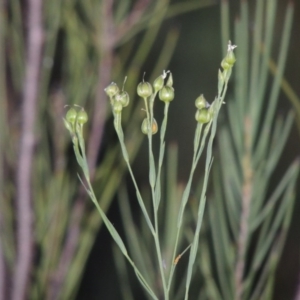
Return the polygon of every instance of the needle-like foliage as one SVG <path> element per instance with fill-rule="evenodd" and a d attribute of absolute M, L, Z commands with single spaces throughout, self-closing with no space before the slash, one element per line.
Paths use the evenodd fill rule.
<path fill-rule="evenodd" d="M 202 244 L 204 251 L 200 252 L 199 263 L 204 279 L 205 299 L 228 299 L 273 299 L 275 273 L 286 238 L 294 206 L 296 181 L 299 171 L 299 160 L 295 159 L 278 180 L 272 177 L 280 160 L 284 155 L 284 148 L 294 120 L 294 115 L 291 111 L 285 116 L 276 115 L 276 111 L 288 48 L 293 14 L 293 4 L 287 4 L 278 57 L 276 74 L 270 75 L 269 63 L 272 58 L 272 50 L 277 1 L 256 1 L 253 36 L 249 32 L 249 10 L 247 1 L 240 1 L 240 16 L 235 23 L 235 39 L 239 46 L 239 57 L 234 78 L 234 95 L 228 101 L 226 120 L 218 132 L 218 154 L 213 169 L 213 191 L 208 209 L 210 229 Z M 222 1 L 222 16 L 223 40 L 229 35 L 229 10 L 227 1 Z"/>

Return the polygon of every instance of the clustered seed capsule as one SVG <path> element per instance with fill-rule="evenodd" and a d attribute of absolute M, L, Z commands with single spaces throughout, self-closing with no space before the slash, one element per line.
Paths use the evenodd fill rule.
<path fill-rule="evenodd" d="M 227 53 L 224 59 L 222 60 L 221 65 L 224 70 L 228 70 L 232 68 L 236 60 L 235 55 L 233 51 L 237 46 L 231 44 L 231 40 L 230 42 L 229 40 Z"/>
<path fill-rule="evenodd" d="M 174 90 L 172 87 L 173 83 L 172 74 L 168 71 L 163 71 L 163 74 L 158 77 L 154 80 L 153 89 L 149 82 L 144 81 L 138 84 L 137 88 L 137 92 L 139 96 L 143 98 L 145 102 L 145 109 L 148 117 L 144 119 L 141 126 L 141 129 L 144 134 L 150 134 L 148 133 L 155 134 L 158 130 L 158 126 L 156 121 L 153 117 L 153 107 L 155 96 L 159 91 L 159 99 L 167 103 L 174 99 Z M 170 73 L 166 85 L 164 85 L 164 81 L 168 73 Z M 151 96 L 150 100 L 146 99 Z M 152 92 L 154 88 L 154 93 Z M 150 122 L 152 123 L 150 127 Z M 149 100 L 149 105 L 148 103 Z"/>
<path fill-rule="evenodd" d="M 72 106 L 67 112 L 64 121 L 66 128 L 69 130 L 71 134 L 75 134 L 77 123 L 82 129 L 82 127 L 88 120 L 88 116 L 84 108 L 82 108 L 77 112 Z"/>
<path fill-rule="evenodd" d="M 120 98 L 119 100 L 123 107 L 124 107 L 128 106 L 129 102 L 129 94 L 125 91 L 124 91 L 120 93 Z"/>
<path fill-rule="evenodd" d="M 125 107 L 128 106 L 129 102 L 129 96 L 127 92 L 126 91 L 122 91 L 122 92 L 115 94 L 112 98 L 112 102 L 111 100 L 112 105 L 117 104 L 115 103 L 119 103 L 123 106 L 121 107 Z"/>
<path fill-rule="evenodd" d="M 123 108 L 127 106 L 128 106 L 130 100 L 129 95 L 126 91 L 122 90 L 121 92 L 120 90 L 116 83 L 113 82 L 104 90 L 109 97 L 113 112 L 115 113 L 113 114 L 121 114 Z"/>
<path fill-rule="evenodd" d="M 158 129 L 157 121 L 153 117 L 153 109 L 154 99 L 157 93 L 159 93 L 159 99 L 166 103 L 171 102 L 174 98 L 174 94 L 173 81 L 172 74 L 168 71 L 163 71 L 163 74 L 157 77 L 153 83 L 153 87 L 149 82 L 143 81 L 138 84 L 137 89 L 137 93 L 140 97 L 144 99 L 145 103 L 145 109 L 147 114 L 147 118 L 143 120 L 141 128 L 143 133 L 146 134 L 150 133 L 153 134 L 157 133 Z M 119 123 L 123 107 L 126 107 L 129 103 L 129 96 L 127 92 L 123 90 L 121 92 L 116 83 L 112 82 L 112 83 L 104 89 L 106 93 L 110 99 L 110 101 L 115 119 L 115 121 L 119 119 L 118 124 Z M 168 79 L 166 85 L 164 81 L 166 79 L 168 72 L 169 74 Z M 153 121 L 150 127 L 149 123 L 151 122 L 150 119 Z"/>
<path fill-rule="evenodd" d="M 202 93 L 195 101 L 195 105 L 197 109 L 195 116 L 196 121 L 202 124 L 205 124 L 211 121 L 213 114 L 211 109 L 210 108 L 208 103 Z"/>

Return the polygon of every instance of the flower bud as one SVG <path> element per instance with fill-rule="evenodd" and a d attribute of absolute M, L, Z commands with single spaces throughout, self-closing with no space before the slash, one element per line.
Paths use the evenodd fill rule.
<path fill-rule="evenodd" d="M 208 107 L 207 106 L 207 102 L 202 93 L 195 101 L 195 104 L 196 108 L 200 110 L 200 109 Z"/>
<path fill-rule="evenodd" d="M 140 83 L 139 84 L 137 87 L 137 92 L 139 96 L 143 98 L 147 98 L 152 95 L 152 87 L 150 83 L 148 82 L 144 82 L 144 81 Z"/>
<path fill-rule="evenodd" d="M 79 111 L 77 115 L 77 119 L 76 119 L 78 124 L 83 125 L 88 121 L 88 116 L 85 110 L 83 109 Z"/>
<path fill-rule="evenodd" d="M 119 89 L 116 83 L 112 82 L 109 86 L 104 89 L 104 90 L 109 97 L 111 98 L 119 92 Z"/>
<path fill-rule="evenodd" d="M 69 123 L 73 125 L 75 123 L 77 115 L 77 111 L 73 108 L 70 108 L 66 114 L 66 119 Z"/>
<path fill-rule="evenodd" d="M 145 118 L 142 123 L 141 129 L 144 134 L 148 134 L 149 131 L 148 120 L 149 119 Z M 156 120 L 153 118 L 152 126 L 151 131 L 152 134 L 156 134 L 158 130 L 158 126 Z"/>
<path fill-rule="evenodd" d="M 159 92 L 159 98 L 161 101 L 168 102 L 172 101 L 174 98 L 174 89 L 172 87 L 168 86 L 164 86 Z"/>
<path fill-rule="evenodd" d="M 200 110 L 197 110 L 195 117 L 196 121 L 199 123 L 200 123 L 204 124 L 209 122 L 212 118 L 211 112 L 208 109 L 204 108 Z"/>
<path fill-rule="evenodd" d="M 156 78 L 153 84 L 154 90 L 157 92 L 162 89 L 162 88 L 164 85 L 164 77 L 165 76 L 161 75 L 160 76 Z"/>

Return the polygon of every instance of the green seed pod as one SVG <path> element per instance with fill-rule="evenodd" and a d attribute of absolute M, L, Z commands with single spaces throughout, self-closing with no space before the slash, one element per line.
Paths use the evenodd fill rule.
<path fill-rule="evenodd" d="M 168 102 L 172 101 L 174 98 L 174 89 L 172 87 L 168 86 L 164 86 L 159 92 L 159 98 L 161 101 Z"/>
<path fill-rule="evenodd" d="M 115 114 L 117 114 L 121 113 L 121 112 L 123 108 L 122 104 L 120 103 L 122 102 L 114 102 L 113 105 L 113 110 Z"/>
<path fill-rule="evenodd" d="M 143 133 L 147 135 L 149 131 L 148 120 L 149 119 L 145 118 L 142 123 L 141 129 Z M 152 134 L 156 134 L 158 130 L 158 126 L 156 121 L 153 117 L 152 127 L 151 130 Z"/>
<path fill-rule="evenodd" d="M 172 87 L 173 85 L 173 77 L 171 72 L 170 72 L 166 85 L 167 86 Z"/>
<path fill-rule="evenodd" d="M 200 110 L 200 109 L 208 107 L 207 106 L 207 102 L 202 93 L 195 101 L 195 104 L 196 108 Z"/>
<path fill-rule="evenodd" d="M 208 123 L 212 118 L 211 112 L 208 109 L 204 108 L 200 110 L 197 110 L 195 117 L 196 121 L 203 124 Z"/>
<path fill-rule="evenodd" d="M 78 124 L 83 125 L 88 121 L 88 116 L 85 110 L 83 109 L 79 111 L 77 115 L 77 119 L 76 119 Z"/>
<path fill-rule="evenodd" d="M 145 98 L 147 98 L 152 95 L 152 87 L 150 83 L 148 82 L 142 82 L 138 84 L 137 89 L 137 93 L 140 97 Z"/>
<path fill-rule="evenodd" d="M 229 50 L 231 51 L 228 51 L 226 56 L 225 59 L 228 64 L 232 66 L 233 66 L 236 60 L 235 55 L 233 51 L 234 50 Z"/>
<path fill-rule="evenodd" d="M 69 123 L 73 125 L 75 123 L 77 115 L 77 111 L 73 108 L 70 108 L 66 114 L 66 119 Z"/>
<path fill-rule="evenodd" d="M 109 86 L 104 89 L 104 90 L 109 97 L 111 98 L 119 92 L 119 88 L 116 83 L 112 82 Z"/>
<path fill-rule="evenodd" d="M 111 102 L 113 106 L 116 102 L 121 103 L 123 107 L 126 107 L 129 103 L 129 96 L 127 92 L 125 91 L 120 92 L 122 93 L 118 93 L 112 97 L 112 102 Z"/>
<path fill-rule="evenodd" d="M 119 93 L 115 94 L 115 95 L 111 97 L 111 103 L 112 105 L 117 102 L 120 102 L 120 93 Z"/>
<path fill-rule="evenodd" d="M 121 92 L 120 95 L 119 100 L 123 107 L 124 107 L 128 106 L 130 98 L 129 99 L 129 94 L 125 91 Z"/>
<path fill-rule="evenodd" d="M 157 92 L 162 89 L 162 88 L 164 85 L 164 77 L 165 76 L 161 75 L 160 76 L 156 78 L 153 84 L 154 90 Z"/>
<path fill-rule="evenodd" d="M 231 68 L 233 66 L 229 64 L 226 60 L 226 58 L 224 58 L 221 63 L 222 68 L 225 70 L 227 70 Z"/>

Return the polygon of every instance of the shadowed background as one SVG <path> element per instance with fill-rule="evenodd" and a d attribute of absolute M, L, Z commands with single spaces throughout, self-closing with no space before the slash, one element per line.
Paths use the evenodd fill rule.
<path fill-rule="evenodd" d="M 84 106 L 90 117 L 86 132 L 89 163 L 94 184 L 100 203 L 117 229 L 124 234 L 124 230 L 116 193 L 123 179 L 127 184 L 130 197 L 135 194 L 127 175 L 113 128 L 110 110 L 103 90 L 112 80 L 122 85 L 124 77 L 128 76 L 126 87 L 131 97 L 131 104 L 123 119 L 127 133 L 130 156 L 134 159 L 133 168 L 140 187 L 146 186 L 148 173 L 147 145 L 142 139 L 139 128 L 143 113 L 137 103 L 136 84 L 141 81 L 146 71 L 145 80 L 153 81 L 163 69 L 171 70 L 174 78 L 175 99 L 171 104 L 166 142 L 178 144 L 178 180 L 181 184 L 187 181 L 192 157 L 192 146 L 195 127 L 195 100 L 202 92 L 208 101 L 212 102 L 217 93 L 217 72 L 227 46 L 223 44 L 221 34 L 220 1 L 195 1 L 190 7 L 187 1 L 163 1 L 159 4 L 149 1 L 124 1 L 124 7 L 117 1 L 44 1 L 34 0 L 1 2 L 0 99 L 0 133 L 0 202 L 0 299 L 121 299 L 120 279 L 113 251 L 113 242 L 81 186 L 76 175 L 80 171 L 76 164 L 68 135 L 62 121 L 66 111 L 63 106 L 75 104 Z M 274 299 L 296 299 L 299 271 L 300 236 L 298 214 L 300 210 L 298 187 L 293 215 L 287 240 L 277 269 Z M 300 115 L 296 111 L 296 105 L 281 90 L 276 115 L 286 116 L 291 109 L 296 112 L 295 121 L 278 164 L 273 174 L 269 190 L 274 190 L 287 167 L 299 154 Z M 296 95 L 300 96 L 300 60 L 299 51 L 300 5 L 295 1 L 293 23 L 284 76 Z M 279 53 L 287 1 L 279 0 L 276 16 L 271 56 L 275 59 Z M 230 29 L 234 31 L 234 21 L 240 17 L 240 1 L 230 1 Z M 133 272 L 129 270 L 130 281 L 136 299 L 141 299 L 145 296 Z M 255 23 L 254 18 L 256 1 L 249 1 L 249 33 L 253 32 Z M 162 103 L 156 103 L 155 114 L 159 124 L 163 115 Z M 234 96 L 234 76 L 230 84 L 227 100 Z M 220 127 L 227 122 L 225 111 L 218 121 Z M 134 198 L 132 204 L 133 214 L 140 214 Z M 37 35 L 35 29 L 42 24 L 43 31 L 41 36 Z M 196 172 L 197 179 L 202 177 L 201 167 Z M 239 64 L 240 44 L 235 53 Z M 34 136 L 26 145 L 28 133 Z M 24 162 L 31 166 L 23 171 Z M 36 70 L 36 75 L 30 76 L 30 70 Z M 216 140 L 214 147 L 219 151 L 219 144 Z M 27 148 L 29 155 L 21 159 Z M 192 190 L 196 194 L 197 180 Z M 43 10 L 35 12 L 42 3 Z M 235 44 L 234 33 L 229 36 Z M 271 78 L 267 84 L 271 88 Z M 210 195 L 214 188 L 210 186 Z"/>

